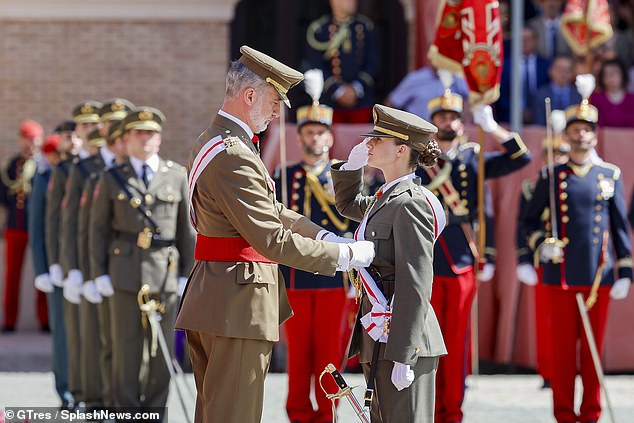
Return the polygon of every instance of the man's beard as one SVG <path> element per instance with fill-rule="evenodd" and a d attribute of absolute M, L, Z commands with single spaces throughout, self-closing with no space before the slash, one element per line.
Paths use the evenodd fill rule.
<path fill-rule="evenodd" d="M 436 137 L 439 141 L 450 141 L 454 140 L 457 136 L 457 132 L 451 128 L 447 129 L 439 128 Z"/>
<path fill-rule="evenodd" d="M 317 146 L 313 147 L 308 145 L 304 145 L 303 148 L 304 153 L 313 157 L 317 157 L 318 158 L 325 154 L 329 152 L 329 147 L 325 145 L 318 147 Z"/>

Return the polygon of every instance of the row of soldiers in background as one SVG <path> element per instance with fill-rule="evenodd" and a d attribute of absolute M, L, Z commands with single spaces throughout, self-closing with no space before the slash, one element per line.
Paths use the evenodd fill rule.
<path fill-rule="evenodd" d="M 169 385 L 169 372 L 161 352 L 157 350 L 157 334 L 151 333 L 138 301 L 138 293 L 143 284 L 150 285 L 149 297 L 160 302 L 161 329 L 171 349 L 178 292 L 182 292 L 193 261 L 194 235 L 188 220 L 186 171 L 183 167 L 158 156 L 164 115 L 153 107 L 136 107 L 125 99 L 115 99 L 102 104 L 93 100 L 82 103 L 73 109 L 73 120 L 65 122 L 56 129 L 57 136 L 48 136 L 33 180 L 29 216 L 37 288 L 48 294 L 53 345 L 53 368 L 57 391 L 64 407 L 88 406 L 162 407 L 166 403 Z"/>

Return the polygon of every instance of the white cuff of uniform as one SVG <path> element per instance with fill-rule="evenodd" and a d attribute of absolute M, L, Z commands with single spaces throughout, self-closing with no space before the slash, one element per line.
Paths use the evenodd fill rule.
<path fill-rule="evenodd" d="M 324 240 L 325 236 L 331 231 L 329 231 L 325 229 L 321 229 L 317 234 L 315 238 L 315 240 Z"/>

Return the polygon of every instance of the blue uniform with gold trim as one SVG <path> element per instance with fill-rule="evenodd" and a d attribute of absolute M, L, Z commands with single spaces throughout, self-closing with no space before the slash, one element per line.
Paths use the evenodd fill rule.
<path fill-rule="evenodd" d="M 611 238 L 610 249 L 613 249 L 617 259 L 616 265 L 619 278 L 632 278 L 632 269 L 631 246 L 625 200 L 620 170 L 617 166 L 604 162 L 580 165 L 571 162 L 555 167 L 557 207 L 555 211 L 559 237 L 564 243 L 564 258 L 561 263 L 541 263 L 543 283 L 551 285 L 590 287 L 598 270 L 602 254 L 602 234 L 607 231 Z M 544 226 L 542 215 L 545 208 L 549 206 L 549 172 L 544 169 L 536 185 L 532 199 L 527 204 L 524 216 L 524 222 L 528 232 L 528 245 L 536 253 L 546 237 L 550 235 Z M 614 281 L 614 264 L 610 253 L 602 271 L 601 285 L 612 285 Z"/>
<path fill-rule="evenodd" d="M 446 207 L 448 214 L 448 223 L 435 246 L 434 257 L 434 271 L 436 276 L 454 277 L 471 269 L 474 263 L 474 258 L 463 228 L 464 223 L 470 226 L 477 219 L 477 181 L 479 144 L 470 142 L 459 145 L 450 156 L 450 163 L 439 159 L 439 165 L 442 170 L 448 163 L 451 167 L 450 176 L 452 185 L 459 196 L 457 200 L 464 208 L 465 215 L 456 215 L 451 207 Z M 531 157 L 522 141 L 518 138 L 512 138 L 502 144 L 506 152 L 485 152 L 485 179 L 501 177 L 521 168 L 530 162 Z M 487 222 L 487 248 L 486 255 L 489 262 L 493 261 L 495 253 L 493 246 L 493 222 Z M 423 168 L 419 168 L 415 173 L 422 178 L 424 184 L 429 186 L 432 182 L 432 178 Z M 447 205 L 448 197 L 441 186 L 432 191 Z M 487 220 L 491 221 L 491 215 L 489 211 Z M 490 206 L 485 204 L 486 208 L 490 210 Z"/>
<path fill-rule="evenodd" d="M 375 102 L 375 81 L 379 72 L 379 50 L 372 21 L 363 15 L 357 14 L 347 20 L 341 21 L 334 19 L 332 15 L 325 15 L 311 23 L 307 31 L 307 60 L 311 68 L 317 68 L 322 70 L 324 75 L 324 92 L 322 96 L 322 102 L 336 108 L 341 108 L 332 96 L 342 83 L 347 83 L 360 86 L 363 95 L 358 97 L 358 102 L 353 108 L 372 106 Z"/>
<path fill-rule="evenodd" d="M 332 179 L 330 173 L 331 161 L 326 161 L 314 167 L 305 164 L 299 163 L 286 168 L 287 178 L 287 207 L 305 216 L 317 224 L 339 236 L 345 236 L 352 237 L 353 232 L 356 228 L 356 224 L 341 216 L 336 210 L 334 204 L 334 193 L 332 187 Z M 305 289 L 336 288 L 344 286 L 343 272 L 339 272 L 333 277 L 311 273 L 284 266 L 280 266 L 288 289 Z M 281 170 L 277 168 L 274 175 L 276 190 L 278 201 L 282 201 Z"/>

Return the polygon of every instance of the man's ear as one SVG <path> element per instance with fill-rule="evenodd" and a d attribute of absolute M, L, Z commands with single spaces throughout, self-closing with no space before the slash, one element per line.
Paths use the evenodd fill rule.
<path fill-rule="evenodd" d="M 250 87 L 243 92 L 243 96 L 244 100 L 248 105 L 254 105 L 257 99 L 257 94 L 256 90 Z"/>

